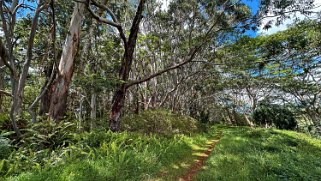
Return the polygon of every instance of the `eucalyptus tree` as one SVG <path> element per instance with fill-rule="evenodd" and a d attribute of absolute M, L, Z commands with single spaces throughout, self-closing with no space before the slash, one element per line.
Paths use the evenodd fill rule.
<path fill-rule="evenodd" d="M 148 81 L 165 73 L 183 66 L 192 62 L 197 58 L 202 51 L 207 51 L 208 45 L 212 43 L 213 38 L 219 35 L 220 32 L 232 29 L 236 24 L 246 21 L 250 12 L 243 3 L 232 1 L 221 1 L 217 2 L 207 1 L 172 1 L 170 5 L 170 11 L 164 14 L 167 21 L 163 21 L 163 32 L 169 32 L 173 34 L 167 34 L 168 38 L 162 41 L 166 42 L 165 47 L 172 48 L 173 52 L 166 52 L 172 63 L 164 65 L 154 72 L 137 80 L 130 80 L 129 75 L 135 60 L 134 54 L 137 42 L 137 38 L 139 33 L 139 28 L 143 19 L 143 15 L 148 17 L 157 10 L 149 12 L 145 10 L 145 0 L 140 0 L 129 32 L 129 36 L 127 38 L 123 26 L 116 16 L 109 7 L 100 4 L 92 0 L 88 2 L 87 6 L 93 17 L 99 21 L 114 27 L 118 30 L 119 36 L 123 44 L 125 52 L 121 61 L 121 66 L 119 72 L 119 78 L 122 82 L 117 85 L 114 95 L 110 117 L 109 128 L 113 131 L 119 131 L 121 112 L 124 106 L 125 98 L 128 89 L 133 86 Z M 107 19 L 99 16 L 93 11 L 92 6 L 101 8 L 107 11 L 111 19 Z M 185 9 L 178 7 L 181 5 L 188 5 L 188 3 L 193 4 L 192 8 Z M 174 57 L 169 54 L 174 52 Z M 182 36 L 187 33 L 188 36 Z M 157 37 L 162 39 L 162 36 Z"/>
<path fill-rule="evenodd" d="M 22 135 L 21 134 L 16 123 L 16 118 L 18 114 L 21 114 L 21 110 L 23 98 L 24 87 L 25 87 L 29 69 L 31 63 L 33 59 L 33 53 L 34 41 L 38 25 L 38 20 L 42 11 L 48 8 L 49 5 L 46 1 L 40 0 L 37 7 L 34 12 L 30 25 L 30 31 L 28 40 L 28 44 L 24 48 L 26 51 L 26 55 L 23 57 L 25 60 L 20 71 L 17 64 L 15 52 L 15 47 L 17 46 L 19 39 L 16 35 L 15 29 L 17 24 L 17 15 L 18 11 L 26 6 L 24 3 L 21 3 L 17 0 L 7 2 L 5 1 L 0 1 L 0 13 L 2 24 L 2 30 L 4 33 L 5 41 L 5 45 L 2 43 L 0 43 L 1 54 L 1 58 L 3 62 L 8 69 L 10 73 L 11 82 L 11 86 L 12 104 L 10 114 L 10 118 L 12 122 L 13 128 L 18 136 Z"/>
<path fill-rule="evenodd" d="M 68 35 L 67 33 L 65 44 L 63 48 L 62 56 L 61 56 L 57 72 L 57 77 L 54 82 L 51 88 L 53 91 L 51 96 L 49 112 L 50 117 L 55 120 L 59 120 L 62 119 L 65 113 L 69 88 L 72 78 L 74 64 L 75 56 L 76 56 L 80 40 L 80 31 L 83 19 L 83 15 L 85 7 L 84 3 L 75 2 L 74 10 L 71 18 Z"/>

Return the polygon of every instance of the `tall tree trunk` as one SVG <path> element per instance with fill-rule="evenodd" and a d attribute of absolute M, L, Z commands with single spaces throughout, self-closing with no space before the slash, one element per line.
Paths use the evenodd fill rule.
<path fill-rule="evenodd" d="M 56 42 L 56 34 L 57 28 L 56 23 L 56 15 L 55 0 L 51 0 L 51 4 L 52 22 L 52 30 L 53 30 L 51 34 L 52 42 L 53 56 L 53 60 L 50 64 L 50 65 L 45 67 L 45 72 L 46 80 L 41 90 L 43 94 L 40 99 L 40 104 L 39 115 L 43 116 L 44 115 L 49 112 L 51 97 L 53 91 L 51 88 L 53 81 L 53 80 L 56 76 L 57 71 L 56 68 L 58 53 L 57 55 Z M 59 56 L 60 57 L 61 55 L 61 51 Z"/>
<path fill-rule="evenodd" d="M 110 130 L 115 132 L 120 130 L 120 118 L 122 109 L 124 105 L 126 89 L 124 85 L 123 87 L 122 87 L 116 91 L 115 96 L 114 94 L 112 109 L 110 115 L 109 128 Z"/>
<path fill-rule="evenodd" d="M 51 98 L 49 112 L 50 117 L 55 120 L 59 120 L 63 118 L 66 110 L 68 93 L 73 73 L 74 60 L 76 55 L 79 43 L 80 31 L 83 18 L 83 14 L 85 5 L 82 3 L 75 3 L 75 5 L 71 20 L 69 29 L 69 33 L 66 38 L 65 44 L 63 50 L 58 69 L 58 76 L 53 85 L 52 86 L 53 94 L 52 92 Z"/>
<path fill-rule="evenodd" d="M 4 64 L 1 57 L 0 58 L 0 90 L 4 90 L 5 86 L 3 85 L 5 85 L 4 78 L 4 72 L 2 68 L 4 65 Z M 0 93 L 0 113 L 4 112 L 3 111 L 3 101 L 4 95 Z"/>
<path fill-rule="evenodd" d="M 126 83 L 128 81 L 129 75 L 131 68 L 135 49 L 137 40 L 137 37 L 139 29 L 140 23 L 143 17 L 143 12 L 145 1 L 146 0 L 140 0 L 136 13 L 135 17 L 133 21 L 129 36 L 127 41 L 125 37 L 123 37 L 122 38 L 124 42 L 125 50 L 122 62 L 122 65 L 119 74 L 119 78 L 125 83 L 121 83 L 116 90 L 113 99 L 112 109 L 110 114 L 109 127 L 111 131 L 119 131 L 120 129 L 120 117 L 122 109 L 124 105 L 126 93 L 128 87 Z M 122 37 L 123 36 L 124 35 L 121 28 L 119 28 Z"/>
<path fill-rule="evenodd" d="M 7 21 L 5 15 L 4 8 L 4 2 L 0 0 L 0 9 L 2 24 L 2 29 L 5 35 L 6 43 L 6 49 L 4 46 L 0 38 L 0 54 L 2 59 L 6 66 L 10 69 L 11 77 L 10 76 L 11 81 L 12 102 L 11 109 L 9 114 L 13 128 L 18 137 L 20 137 L 21 133 L 17 125 L 16 120 L 16 110 L 17 94 L 18 77 L 13 55 L 14 39 L 14 30 L 16 22 L 16 14 L 15 10 L 18 5 L 18 0 L 13 0 L 10 9 L 10 20 Z"/>
<path fill-rule="evenodd" d="M 95 128 L 95 122 L 97 115 L 96 117 L 97 113 L 97 95 L 94 91 L 91 95 L 90 108 L 91 106 L 90 117 L 90 129 L 93 130 L 91 129 Z"/>
<path fill-rule="evenodd" d="M 55 71 L 53 67 L 55 66 L 53 65 L 49 65 L 49 66 L 45 68 L 45 72 L 46 80 L 44 85 L 43 86 L 41 90 L 41 92 L 44 92 L 40 99 L 40 104 L 39 115 L 43 116 L 44 115 L 49 112 L 50 102 L 51 95 L 52 93 L 52 89 L 47 89 L 47 87 L 48 83 L 51 88 L 52 80 L 51 76 L 55 76 L 53 71 Z"/>

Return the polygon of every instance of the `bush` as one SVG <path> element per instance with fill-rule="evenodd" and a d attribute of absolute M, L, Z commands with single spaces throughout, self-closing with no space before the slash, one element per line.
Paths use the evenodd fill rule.
<path fill-rule="evenodd" d="M 127 116 L 123 118 L 122 123 L 122 130 L 132 131 L 136 131 L 144 133 L 156 133 L 166 135 L 171 135 L 177 133 L 186 134 L 195 132 L 199 130 L 199 123 L 194 119 L 188 116 L 174 114 L 168 111 L 164 110 L 148 110 L 142 112 L 139 114 L 132 114 Z"/>
<path fill-rule="evenodd" d="M 56 149 L 58 147 L 65 146 L 69 144 L 69 143 L 73 141 L 73 135 L 76 131 L 76 126 L 74 123 L 63 121 L 59 122 L 51 121 L 45 121 L 43 122 L 39 122 L 34 124 L 28 129 L 21 130 L 24 132 L 24 137 L 21 141 L 25 146 L 35 150 L 47 149 L 48 148 L 52 150 Z"/>
<path fill-rule="evenodd" d="M 253 118 L 256 124 L 263 126 L 270 126 L 275 125 L 277 128 L 282 129 L 294 130 L 297 126 L 297 122 L 292 112 L 285 107 L 277 105 L 270 104 L 263 104 L 265 105 L 261 105 L 254 111 L 253 116 Z"/>
<path fill-rule="evenodd" d="M 10 154 L 11 153 L 11 149 L 10 140 L 6 138 L 0 136 L 0 160 L 2 159 L 6 159 Z"/>

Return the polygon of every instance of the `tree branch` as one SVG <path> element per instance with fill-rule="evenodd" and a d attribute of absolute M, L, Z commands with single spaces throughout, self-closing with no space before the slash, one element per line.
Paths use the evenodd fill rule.
<path fill-rule="evenodd" d="M 122 26 L 117 22 L 109 20 L 105 18 L 103 18 L 96 14 L 90 7 L 90 5 L 92 1 L 90 1 L 86 3 L 88 4 L 86 5 L 87 9 L 93 17 L 95 19 L 99 22 L 101 22 L 112 26 L 117 28 L 117 29 Z M 101 5 L 97 7 L 103 6 Z"/>
<path fill-rule="evenodd" d="M 102 4 L 97 3 L 95 0 L 91 0 L 92 4 L 102 9 L 107 11 L 108 13 L 112 18 L 115 23 L 119 24 L 119 22 L 116 16 L 111 9 L 106 6 Z"/>
<path fill-rule="evenodd" d="M 125 45 L 127 44 L 127 40 L 125 34 L 121 25 L 118 21 L 118 20 L 115 15 L 107 6 L 100 4 L 99 4 L 95 1 L 90 0 L 86 0 L 86 5 L 87 9 L 95 20 L 99 22 L 110 25 L 116 28 L 118 28 L 117 29 L 119 33 L 121 38 Z M 113 21 L 101 17 L 93 11 L 90 7 L 90 5 L 91 3 L 96 6 L 105 10 L 110 14 L 113 20 Z"/>
<path fill-rule="evenodd" d="M 173 66 L 169 67 L 154 74 L 148 76 L 139 80 L 134 81 L 130 82 L 124 86 L 127 88 L 128 88 L 134 85 L 142 83 L 152 79 L 153 78 L 163 74 L 169 71 L 179 68 L 184 65 L 189 63 L 190 62 L 195 58 L 196 54 L 197 53 L 199 49 L 198 48 L 194 48 L 194 49 L 188 59 L 180 63 Z"/>
<path fill-rule="evenodd" d="M 14 96 L 10 93 L 3 90 L 0 90 L 0 94 L 6 95 L 7 96 L 12 97 Z"/>
<path fill-rule="evenodd" d="M 18 94 L 22 93 L 25 86 L 25 82 L 27 77 L 29 68 L 31 63 L 32 57 L 32 51 L 34 44 L 34 39 L 35 37 L 38 24 L 38 19 L 39 15 L 44 9 L 48 8 L 49 5 L 47 4 L 42 5 L 42 0 L 40 0 L 39 4 L 35 12 L 34 18 L 33 18 L 28 42 L 27 53 L 27 58 L 24 63 L 21 74 L 19 80 L 18 90 Z"/>

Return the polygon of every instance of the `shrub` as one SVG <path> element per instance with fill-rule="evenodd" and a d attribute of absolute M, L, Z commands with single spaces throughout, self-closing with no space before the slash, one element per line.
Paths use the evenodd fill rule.
<path fill-rule="evenodd" d="M 262 126 L 270 126 L 274 125 L 278 128 L 281 129 L 285 129 L 292 130 L 296 128 L 297 124 L 297 122 L 292 112 L 285 107 L 277 105 L 269 104 L 263 104 L 265 105 L 261 105 L 254 111 L 253 116 L 253 118 L 256 124 L 258 124 Z"/>
<path fill-rule="evenodd" d="M 171 135 L 177 133 L 185 134 L 194 132 L 198 131 L 199 123 L 194 119 L 188 116 L 174 114 L 168 111 L 164 110 L 148 110 L 142 112 L 139 114 L 131 114 L 123 118 L 122 123 L 122 130 L 135 131 L 146 133 L 156 133 L 166 135 Z"/>
<path fill-rule="evenodd" d="M 74 123 L 62 121 L 61 122 L 49 121 L 45 121 L 43 122 L 36 123 L 32 125 L 31 125 L 30 129 L 26 129 L 22 130 L 24 133 L 24 138 L 22 142 L 25 146 L 35 150 L 47 149 L 48 148 L 52 150 L 58 147 L 67 145 L 68 143 L 72 142 L 73 138 L 73 135 L 76 131 L 76 127 Z"/>
<path fill-rule="evenodd" d="M 0 160 L 2 159 L 6 159 L 10 154 L 12 150 L 11 151 L 11 147 L 10 140 L 7 138 L 0 136 Z"/>

